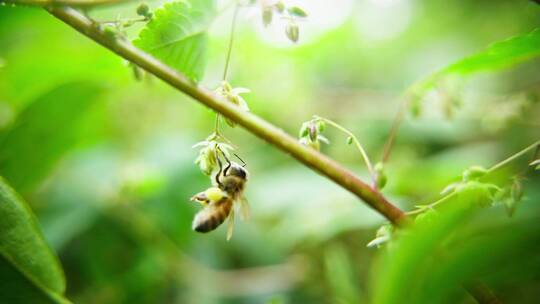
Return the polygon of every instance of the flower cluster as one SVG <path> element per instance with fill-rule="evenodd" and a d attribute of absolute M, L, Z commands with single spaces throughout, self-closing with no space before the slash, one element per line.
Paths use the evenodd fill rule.
<path fill-rule="evenodd" d="M 214 133 L 204 140 L 192 146 L 195 148 L 202 147 L 197 158 L 196 157 L 195 163 L 205 175 L 210 176 L 218 164 L 219 153 L 221 153 L 227 157 L 228 157 L 230 153 L 229 151 L 235 149 L 230 145 L 220 141 L 221 136 L 215 133 Z"/>
<path fill-rule="evenodd" d="M 299 28 L 297 20 L 307 17 L 308 15 L 303 9 L 297 6 L 291 6 L 287 7 L 283 1 L 261 0 L 262 20 L 264 25 L 267 26 L 271 24 L 273 19 L 274 14 L 279 14 L 283 18 L 287 20 L 287 24 L 285 28 L 285 33 L 288 39 L 296 43 L 299 39 Z"/>
<path fill-rule="evenodd" d="M 240 94 L 250 93 L 250 89 L 239 87 L 234 89 L 227 81 L 223 81 L 220 87 L 217 88 L 216 91 L 217 94 L 223 97 L 230 102 L 240 107 L 244 111 L 249 111 L 249 107 L 244 99 Z M 233 128 L 236 124 L 236 123 L 228 119 L 226 119 L 227 124 Z"/>
<path fill-rule="evenodd" d="M 325 122 L 319 119 L 315 118 L 303 123 L 300 129 L 299 136 L 299 140 L 301 144 L 311 147 L 317 150 L 320 150 L 320 142 L 324 143 L 329 144 L 329 140 L 321 134 L 325 130 L 326 126 Z"/>

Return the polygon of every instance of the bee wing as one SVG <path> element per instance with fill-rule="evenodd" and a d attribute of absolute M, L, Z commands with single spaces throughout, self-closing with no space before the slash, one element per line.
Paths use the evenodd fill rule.
<path fill-rule="evenodd" d="M 241 217 L 243 221 L 246 221 L 250 219 L 250 206 L 248 201 L 243 195 L 239 200 L 240 211 Z"/>
<path fill-rule="evenodd" d="M 229 216 L 227 231 L 227 236 L 226 238 L 228 242 L 231 238 L 233 233 L 234 225 L 234 214 L 235 216 L 234 208 L 231 208 Z"/>

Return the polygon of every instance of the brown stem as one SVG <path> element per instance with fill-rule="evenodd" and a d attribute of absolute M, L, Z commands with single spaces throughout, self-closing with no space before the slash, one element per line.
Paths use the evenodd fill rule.
<path fill-rule="evenodd" d="M 243 127 L 253 134 L 285 152 L 312 169 L 327 177 L 354 194 L 393 223 L 400 225 L 407 220 L 404 212 L 392 204 L 378 191 L 359 179 L 349 170 L 343 167 L 333 160 L 315 150 L 302 145 L 294 138 L 275 126 L 252 113 L 243 111 L 237 106 L 228 102 L 217 96 L 213 92 L 194 83 L 178 72 L 137 48 L 127 41 L 111 37 L 104 33 L 96 23 L 73 8 L 56 6 L 47 8 L 50 13 L 86 36 L 157 77 L 203 104 Z"/>

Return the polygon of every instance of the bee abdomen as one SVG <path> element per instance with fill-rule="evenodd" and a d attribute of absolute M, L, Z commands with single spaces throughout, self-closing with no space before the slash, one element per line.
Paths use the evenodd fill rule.
<path fill-rule="evenodd" d="M 211 204 L 206 207 L 202 210 L 197 213 L 193 221 L 192 228 L 195 231 L 203 233 L 209 232 L 215 229 L 225 221 L 229 214 L 231 210 L 232 205 L 229 201 L 220 202 Z"/>

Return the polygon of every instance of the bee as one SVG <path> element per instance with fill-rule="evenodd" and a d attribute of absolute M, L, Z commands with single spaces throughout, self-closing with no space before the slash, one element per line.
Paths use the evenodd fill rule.
<path fill-rule="evenodd" d="M 204 208 L 195 215 L 192 225 L 192 229 L 197 232 L 206 233 L 215 229 L 223 223 L 229 217 L 227 233 L 227 241 L 231 238 L 233 233 L 235 209 L 236 205 L 241 211 L 241 215 L 244 220 L 249 217 L 249 207 L 246 200 L 243 196 L 244 189 L 248 178 L 248 172 L 244 167 L 234 162 L 231 162 L 224 156 L 228 163 L 227 167 L 223 171 L 221 162 L 218 158 L 219 169 L 214 179 L 214 186 L 193 196 L 191 200 L 202 204 Z"/>

